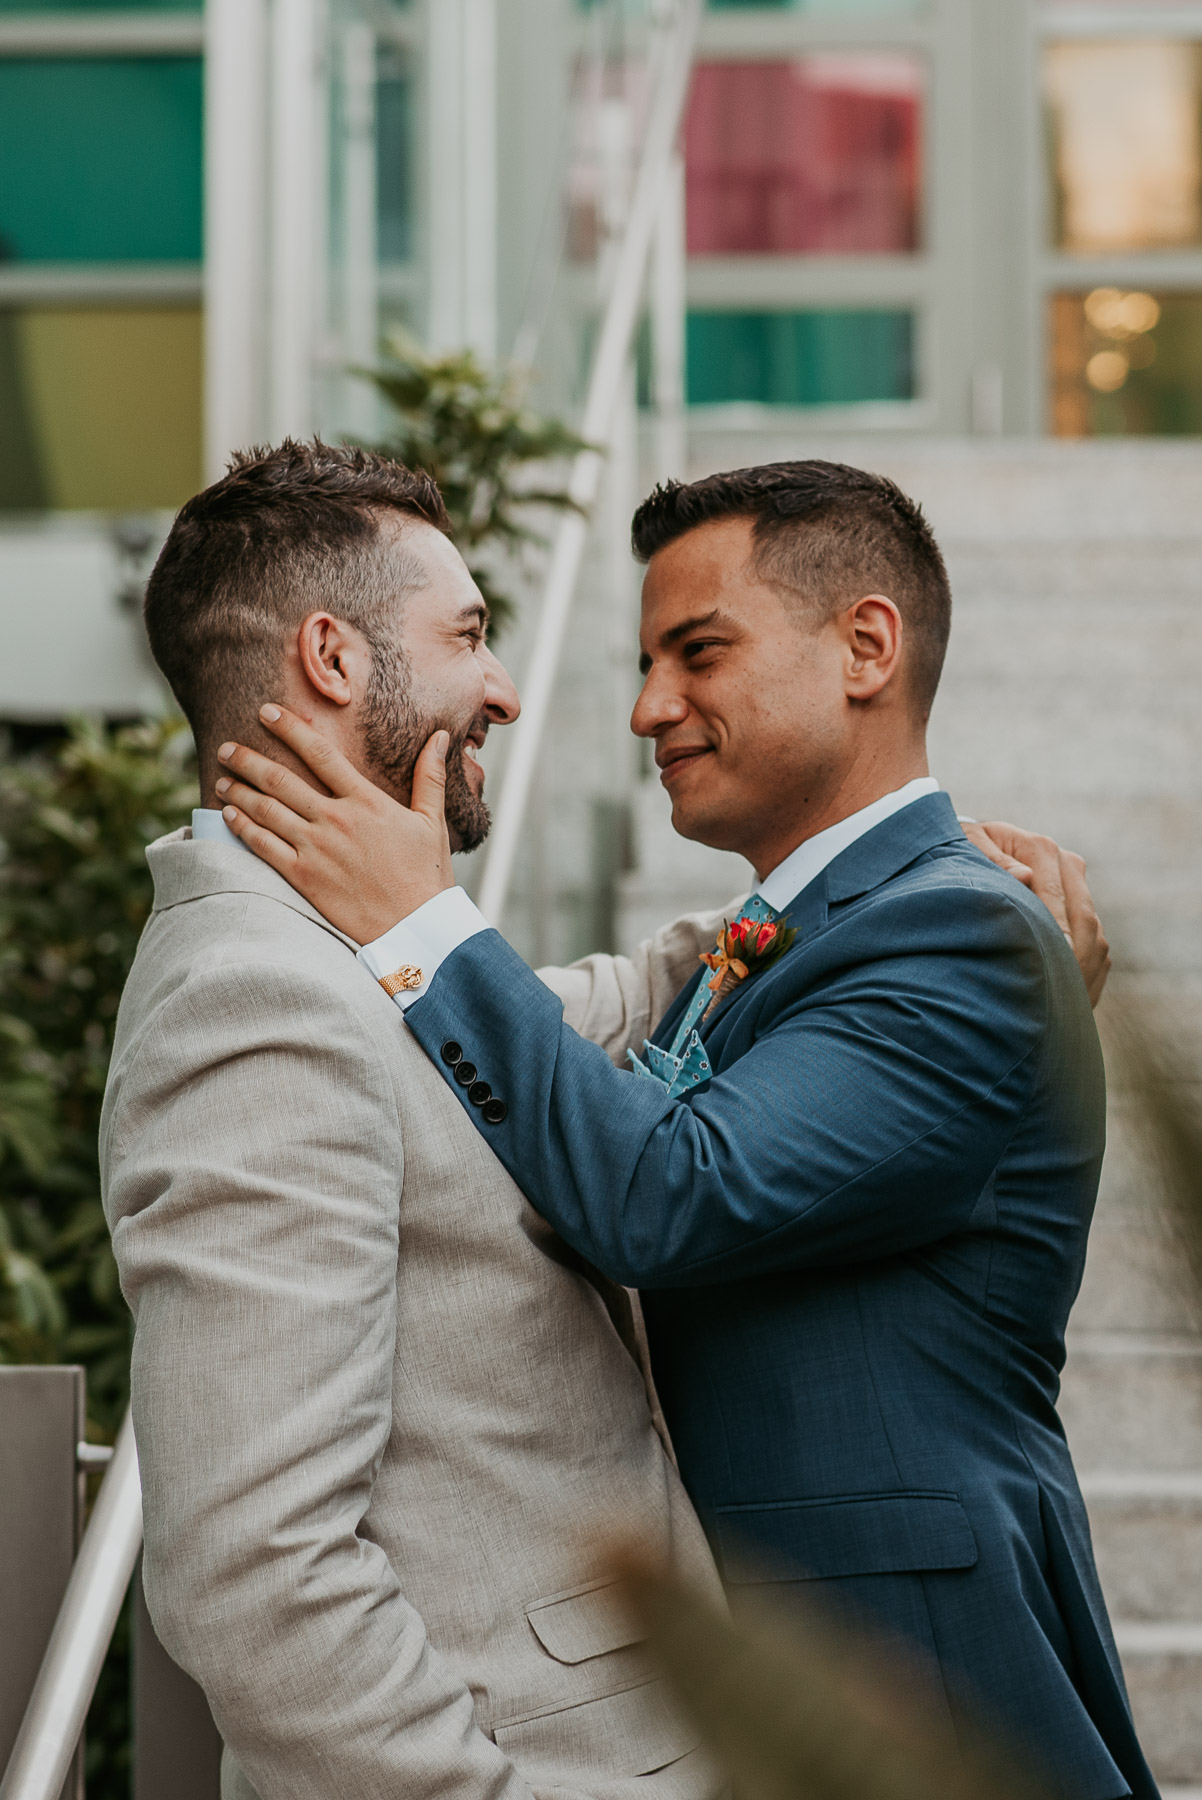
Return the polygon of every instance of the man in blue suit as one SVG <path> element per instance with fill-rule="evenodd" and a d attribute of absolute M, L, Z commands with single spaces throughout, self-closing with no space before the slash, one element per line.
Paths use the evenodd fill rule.
<path fill-rule="evenodd" d="M 283 856 L 253 824 L 255 795 L 239 786 L 229 823 L 359 941 L 402 918 L 360 954 L 407 1005 L 406 1020 L 497 1155 L 559 1234 L 612 1278 L 641 1289 L 658 1389 L 687 1485 L 731 1587 L 813 1583 L 839 1605 L 919 1648 L 940 1672 L 949 1707 L 978 1706 L 1027 1744 L 1064 1793 L 1093 1800 L 1156 1794 L 1135 1734 L 1091 1551 L 1086 1515 L 1056 1409 L 1066 1322 L 1080 1283 L 1104 1143 L 1105 1082 L 1088 993 L 1071 950 L 1046 908 L 972 847 L 926 766 L 925 731 L 951 624 L 944 562 L 921 512 L 888 481 L 828 463 L 746 470 L 656 492 L 635 517 L 635 547 L 647 565 L 642 625 L 644 683 L 633 726 L 652 741 L 682 834 L 747 856 L 760 878 L 752 900 L 663 1018 L 632 1072 L 564 1025 L 560 1003 L 451 885 L 440 799 L 440 733 L 417 764 L 411 812 L 388 801 L 388 854 L 377 840 L 341 914 L 329 884 L 305 887 L 318 855 L 323 802 L 291 837 L 306 854 Z M 326 761 L 320 771 L 339 808 L 367 785 Z M 304 755 L 307 738 L 285 717 L 279 735 Z"/>

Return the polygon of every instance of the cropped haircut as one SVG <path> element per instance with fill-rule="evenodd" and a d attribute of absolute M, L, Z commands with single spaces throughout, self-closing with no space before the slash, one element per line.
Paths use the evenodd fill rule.
<path fill-rule="evenodd" d="M 144 615 L 151 651 L 193 729 L 199 747 L 209 748 L 245 721 L 256 719 L 260 704 L 278 689 L 287 642 L 310 612 L 326 610 L 358 629 L 374 648 L 396 636 L 400 598 L 426 581 L 422 562 L 380 526 L 387 517 L 424 523 L 450 536 L 450 521 L 433 479 L 365 449 L 288 440 L 274 448 L 253 448 L 235 455 L 225 476 L 186 503 L 177 516 L 147 586 Z"/>
<path fill-rule="evenodd" d="M 951 626 L 951 591 L 943 558 L 923 510 L 890 479 L 832 461 L 810 460 L 764 465 L 711 476 L 687 485 L 675 482 L 657 487 L 635 514 L 632 529 L 633 553 L 643 563 L 691 530 L 711 522 L 742 517 L 752 523 L 755 573 L 796 599 L 817 625 L 864 597 L 876 593 L 892 599 L 902 616 L 904 655 L 911 693 L 923 719 L 929 716 L 942 670 Z"/>

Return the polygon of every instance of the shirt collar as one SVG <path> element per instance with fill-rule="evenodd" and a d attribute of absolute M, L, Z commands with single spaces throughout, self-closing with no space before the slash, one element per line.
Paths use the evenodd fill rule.
<path fill-rule="evenodd" d="M 900 810 L 916 801 L 939 791 L 939 783 L 932 776 L 913 780 L 898 790 L 884 796 L 803 842 L 761 882 L 755 892 L 776 911 L 780 912 L 807 887 L 828 865 L 861 837 Z"/>
<path fill-rule="evenodd" d="M 206 840 L 233 845 L 249 854 L 254 854 L 230 829 L 226 823 L 220 810 L 210 809 L 194 809 L 192 815 L 192 837 L 194 841 Z"/>

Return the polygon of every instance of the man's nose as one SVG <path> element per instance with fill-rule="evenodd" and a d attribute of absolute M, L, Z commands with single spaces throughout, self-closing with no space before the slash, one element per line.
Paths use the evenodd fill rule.
<path fill-rule="evenodd" d="M 638 737 L 651 738 L 670 726 L 682 724 L 688 715 L 688 703 L 677 691 L 667 672 L 662 672 L 653 667 L 646 676 L 631 716 L 631 730 Z"/>
<path fill-rule="evenodd" d="M 507 671 L 493 653 L 485 647 L 479 653 L 484 666 L 485 678 L 485 708 L 492 724 L 507 724 L 515 722 L 521 712 L 521 702 L 515 686 Z"/>

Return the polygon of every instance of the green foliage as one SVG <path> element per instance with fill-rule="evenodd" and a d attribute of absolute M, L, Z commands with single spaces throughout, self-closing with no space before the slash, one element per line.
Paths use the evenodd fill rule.
<path fill-rule="evenodd" d="M 547 464 L 572 455 L 586 445 L 562 423 L 537 415 L 522 405 L 521 380 L 513 372 L 488 370 L 470 350 L 430 357 L 404 338 L 395 341 L 396 359 L 370 375 L 397 414 L 397 426 L 377 448 L 387 455 L 433 476 L 442 491 L 457 543 L 491 609 L 495 628 L 511 622 L 515 609 L 512 597 L 499 585 L 498 566 L 524 547 L 546 542 L 528 517 L 532 508 L 573 509 L 574 503 L 561 486 L 537 483 L 536 477 Z"/>
<path fill-rule="evenodd" d="M 128 1393 L 129 1327 L 100 1203 L 96 1137 L 118 1003 L 153 896 L 144 846 L 185 821 L 195 800 L 189 735 L 180 723 L 167 722 L 114 730 L 79 722 L 56 750 L 0 769 L 0 1209 L 0 1362 L 83 1362 L 88 1370 L 90 1424 L 98 1437 L 113 1436 Z"/>

